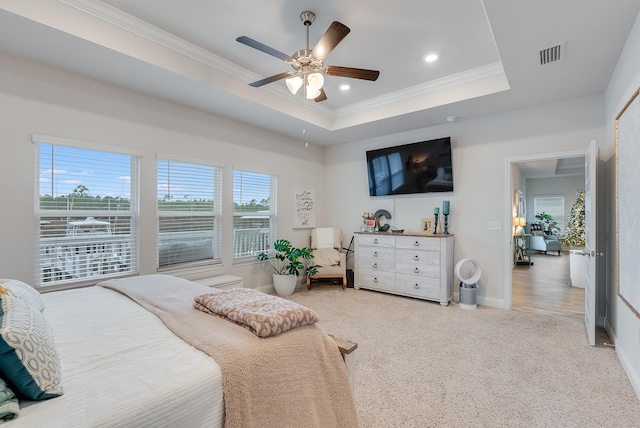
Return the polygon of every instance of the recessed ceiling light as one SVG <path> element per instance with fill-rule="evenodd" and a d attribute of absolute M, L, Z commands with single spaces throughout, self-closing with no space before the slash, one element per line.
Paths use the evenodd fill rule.
<path fill-rule="evenodd" d="M 349 90 L 350 89 L 350 85 L 346 84 L 341 84 L 339 87 L 340 90 L 345 91 Z"/>
<path fill-rule="evenodd" d="M 425 62 L 433 62 L 437 60 L 438 59 L 438 55 L 436 54 L 429 54 L 424 57 Z"/>

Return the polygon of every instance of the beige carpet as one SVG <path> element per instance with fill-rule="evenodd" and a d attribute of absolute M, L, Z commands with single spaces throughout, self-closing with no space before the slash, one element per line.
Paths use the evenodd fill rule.
<path fill-rule="evenodd" d="M 612 347 L 602 344 L 593 348 L 588 345 L 583 324 L 572 319 L 478 306 L 476 310 L 461 309 L 455 304 L 443 308 L 440 304 L 363 290 L 319 289 L 299 289 L 289 298 L 317 310 L 324 331 L 358 342 L 355 396 L 360 424 L 362 428 L 414 427 L 640 427 L 640 404 Z M 609 340 L 602 336 L 600 342 Z"/>

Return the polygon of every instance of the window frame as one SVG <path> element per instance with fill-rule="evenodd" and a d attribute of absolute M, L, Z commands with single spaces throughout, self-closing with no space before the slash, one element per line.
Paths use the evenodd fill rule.
<path fill-rule="evenodd" d="M 279 179 L 278 175 L 263 171 L 256 170 L 235 165 L 232 169 L 233 190 L 232 201 L 232 243 L 231 250 L 233 263 L 240 263 L 255 260 L 258 253 L 264 251 L 268 253 L 273 252 L 273 244 L 277 237 L 278 213 L 278 183 Z M 264 175 L 269 177 L 269 211 L 245 211 L 239 212 L 235 210 L 236 197 L 235 195 L 237 187 L 236 178 L 236 172 L 260 175 Z M 237 235 L 237 231 L 244 229 L 236 228 L 236 219 L 240 217 L 250 217 L 255 216 L 257 221 L 263 218 L 268 218 L 268 227 L 251 228 L 247 229 L 251 233 L 250 229 L 257 229 L 256 236 L 252 236 L 248 238 L 250 242 L 258 242 L 255 250 L 241 251 L 237 251 L 237 247 L 242 246 L 237 242 L 243 238 Z M 268 232 L 268 237 L 263 236 Z"/>
<path fill-rule="evenodd" d="M 224 165 L 220 163 L 197 160 L 191 158 L 161 153 L 157 153 L 156 158 L 156 186 L 160 184 L 160 178 L 159 162 L 163 161 L 179 163 L 185 165 L 191 164 L 203 167 L 209 167 L 213 168 L 213 188 L 211 189 L 213 193 L 213 209 L 210 211 L 187 211 L 183 210 L 163 211 L 159 210 L 159 188 L 156 187 L 156 201 L 155 205 L 157 226 L 156 231 L 156 268 L 157 272 L 162 272 L 177 271 L 196 267 L 217 266 L 222 264 L 222 207 L 223 203 L 222 199 L 223 185 Z M 192 260 L 164 265 L 160 265 L 161 242 L 160 235 L 160 231 L 161 217 L 206 217 L 213 216 L 212 254 L 211 258 L 196 260 Z"/>
<path fill-rule="evenodd" d="M 141 152 L 131 149 L 85 141 L 37 134 L 33 134 L 31 139 L 35 148 L 34 152 L 35 172 L 36 176 L 34 190 L 34 286 L 39 289 L 52 290 L 85 286 L 110 278 L 139 274 L 140 268 L 139 245 L 140 170 Z M 41 145 L 46 145 L 125 156 L 129 156 L 129 210 L 110 210 L 80 209 L 76 210 L 46 209 L 41 208 L 40 182 L 41 178 Z M 42 232 L 43 218 L 60 217 L 74 218 L 109 217 L 129 217 L 129 239 L 123 242 L 128 243 L 125 260 L 129 269 L 110 273 L 52 281 L 45 281 L 46 275 L 43 270 L 45 266 L 44 259 L 53 260 L 54 264 L 58 263 L 60 254 L 51 255 L 49 250 L 43 251 Z M 108 244 L 117 245 L 115 238 L 97 238 L 105 235 L 97 235 L 93 245 L 102 247 L 101 255 L 109 252 L 105 249 Z M 75 234 L 69 233 L 71 222 L 67 221 L 65 236 L 56 241 L 55 247 L 67 247 Z M 82 265 L 77 256 L 72 263 Z M 55 153 L 50 160 L 55 163 Z M 72 246 L 84 246 L 81 242 Z M 88 261 L 83 269 L 87 269 Z M 67 263 L 65 259 L 65 268 Z"/>
<path fill-rule="evenodd" d="M 552 195 L 538 195 L 533 197 L 533 206 L 534 210 L 532 222 L 536 221 L 535 215 L 540 212 L 544 212 L 553 216 L 554 220 L 556 220 L 556 224 L 559 229 L 561 233 L 565 230 L 566 217 L 565 216 L 565 195 L 556 194 Z M 539 200 L 545 200 L 556 199 L 561 199 L 562 217 L 558 219 L 558 217 L 548 210 L 542 210 L 538 209 Z"/>

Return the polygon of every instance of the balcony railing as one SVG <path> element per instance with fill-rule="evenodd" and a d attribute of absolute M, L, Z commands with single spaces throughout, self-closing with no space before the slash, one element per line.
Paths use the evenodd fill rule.
<path fill-rule="evenodd" d="M 93 277 L 125 272 L 132 270 L 132 261 L 130 235 L 125 234 L 108 235 L 87 235 L 40 238 L 40 276 L 38 283 L 52 283 L 60 281 Z M 191 260 L 211 258 L 213 254 L 210 239 L 203 240 L 203 236 L 212 235 L 202 232 L 175 232 L 161 233 L 159 237 L 160 260 L 168 260 L 172 257 L 169 253 L 163 254 L 173 244 L 187 245 L 201 252 L 201 256 L 190 254 Z M 270 248 L 270 228 L 249 228 L 247 229 L 233 229 L 233 258 L 255 255 Z"/>
<path fill-rule="evenodd" d="M 89 236 L 68 236 L 48 238 L 40 238 L 40 257 L 41 277 L 39 282 L 49 283 L 59 281 L 105 275 L 110 273 L 125 272 L 131 270 L 131 248 L 129 235 L 93 235 Z"/>
<path fill-rule="evenodd" d="M 267 251 L 270 247 L 270 242 L 271 240 L 269 228 L 249 228 L 245 229 L 234 229 L 233 238 L 233 258 L 253 256 L 261 252 Z"/>

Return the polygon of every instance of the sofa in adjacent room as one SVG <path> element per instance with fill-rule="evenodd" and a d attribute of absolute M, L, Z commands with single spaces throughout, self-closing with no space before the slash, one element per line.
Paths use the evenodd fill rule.
<path fill-rule="evenodd" d="M 559 256 L 561 255 L 562 245 L 557 236 L 545 234 L 541 225 L 534 223 L 529 225 L 531 237 L 530 238 L 530 250 L 543 252 L 546 254 L 550 251 L 557 251 Z"/>

